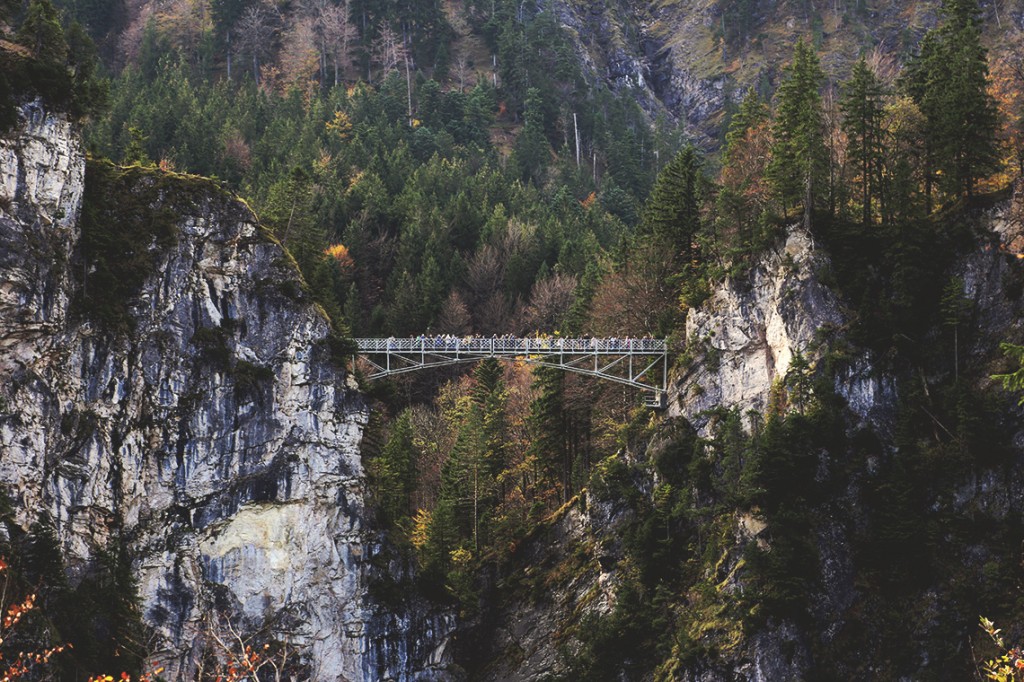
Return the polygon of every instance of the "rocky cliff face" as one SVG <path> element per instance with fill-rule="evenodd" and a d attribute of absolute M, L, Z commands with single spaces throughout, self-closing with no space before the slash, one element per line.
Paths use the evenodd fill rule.
<path fill-rule="evenodd" d="M 106 170 L 120 175 L 127 195 L 108 199 L 145 204 L 136 218 L 144 228 L 170 216 L 169 238 L 144 237 L 134 250 L 152 265 L 125 299 L 120 329 L 89 315 L 88 302 L 101 300 L 95 254 L 83 253 L 82 196 L 89 179 L 76 129 L 66 121 L 33 105 L 16 135 L 0 142 L 0 452 L 0 479 L 15 502 L 17 521 L 25 528 L 41 514 L 53 519 L 72 574 L 86 572 L 94 555 L 118 539 L 132 547 L 144 619 L 156 632 L 154 655 L 175 679 L 192 679 L 212 635 L 228 621 L 247 632 L 263 630 L 305 652 L 312 680 L 405 679 L 444 667 L 443 649 L 434 651 L 452 626 L 449 618 L 421 614 L 406 632 L 366 597 L 371 574 L 359 443 L 368 412 L 354 382 L 333 356 L 329 322 L 303 291 L 304 285 L 282 248 L 261 228 L 248 208 L 207 181 L 140 171 Z M 102 213 L 91 217 L 90 229 L 104 229 Z"/>
<path fill-rule="evenodd" d="M 686 345 L 696 359 L 673 383 L 668 415 L 686 418 L 702 430 L 708 425 L 708 411 L 715 407 L 734 408 L 756 420 L 761 419 L 789 373 L 795 356 L 801 356 L 812 374 L 830 344 L 840 338 L 849 322 L 838 294 L 822 281 L 831 268 L 829 257 L 803 228 L 791 227 L 783 243 L 762 255 L 749 272 L 720 283 L 704 305 L 687 313 Z M 859 424 L 889 434 L 897 395 L 893 379 L 876 373 L 871 353 L 859 352 L 841 369 L 834 386 Z"/>

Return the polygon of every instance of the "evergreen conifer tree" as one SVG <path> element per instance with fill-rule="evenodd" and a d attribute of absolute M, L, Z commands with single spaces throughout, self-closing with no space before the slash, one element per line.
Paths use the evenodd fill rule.
<path fill-rule="evenodd" d="M 759 190 L 763 185 L 764 155 L 760 152 L 766 148 L 766 126 L 770 113 L 768 106 L 752 87 L 744 98 L 737 112 L 731 117 L 725 137 L 725 145 L 720 185 L 716 200 L 716 241 L 720 244 L 732 243 L 731 251 L 736 253 L 751 246 L 757 207 L 757 197 L 762 194 Z M 728 234 L 736 234 L 735 240 L 722 237 Z"/>
<path fill-rule="evenodd" d="M 817 57 L 812 48 L 801 39 L 795 45 L 793 61 L 785 70 L 787 76 L 779 88 L 775 122 L 773 128 L 774 143 L 772 147 L 772 156 L 767 169 L 768 178 L 782 204 L 784 214 L 788 214 L 788 208 L 803 199 L 803 220 L 805 228 L 809 229 L 818 185 L 824 175 L 827 157 L 823 131 L 824 125 L 820 88 L 824 77 Z"/>
<path fill-rule="evenodd" d="M 695 265 L 699 258 L 699 248 L 695 239 L 701 227 L 701 218 L 699 209 L 700 191 L 700 156 L 692 146 L 686 146 L 676 156 L 659 174 L 646 207 L 641 228 L 641 235 L 654 240 L 657 246 L 671 252 L 677 268 Z"/>
<path fill-rule="evenodd" d="M 531 87 L 527 92 L 525 110 L 525 125 L 516 143 L 513 155 L 513 166 L 517 171 L 519 178 L 526 182 L 532 181 L 538 187 L 543 186 L 550 153 L 549 146 L 544 134 L 543 115 L 539 90 Z"/>
<path fill-rule="evenodd" d="M 57 12 L 49 0 L 32 0 L 28 7 L 24 20 L 17 33 L 18 42 L 29 48 L 38 59 L 63 66 L 67 54 L 68 48 Z"/>
<path fill-rule="evenodd" d="M 409 410 L 403 410 L 393 424 L 387 441 L 379 456 L 373 463 L 372 468 L 377 484 L 382 511 L 390 522 L 396 523 L 409 513 L 410 500 L 416 480 L 416 451 L 414 443 L 414 431 Z"/>
<path fill-rule="evenodd" d="M 942 5 L 943 23 L 924 37 L 919 55 L 909 64 L 904 85 L 926 118 L 926 143 L 929 160 L 928 185 L 934 171 L 946 191 L 972 196 L 976 181 L 997 168 L 996 132 L 998 120 L 996 103 L 988 91 L 988 71 L 987 50 L 981 45 L 981 25 L 977 0 L 944 0 Z"/>
<path fill-rule="evenodd" d="M 881 124 L 883 109 L 883 90 L 880 82 L 863 57 L 855 65 L 850 79 L 844 86 L 840 105 L 843 113 L 842 127 L 848 138 L 847 155 L 849 160 L 856 168 L 858 175 L 854 182 L 860 186 L 861 193 L 862 222 L 866 227 L 872 223 L 872 203 L 878 200 L 884 155 Z"/>
<path fill-rule="evenodd" d="M 545 483 L 559 489 L 561 501 L 567 501 L 571 493 L 572 454 L 568 439 L 568 416 L 564 407 L 565 382 L 564 373 L 556 368 L 539 367 L 533 371 L 539 394 L 531 405 L 528 421 L 531 433 L 530 448 L 540 464 Z"/>

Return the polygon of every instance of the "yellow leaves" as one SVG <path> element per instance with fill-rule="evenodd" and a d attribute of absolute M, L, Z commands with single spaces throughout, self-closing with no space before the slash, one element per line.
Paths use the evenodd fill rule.
<path fill-rule="evenodd" d="M 342 244 L 334 244 L 324 250 L 324 254 L 335 263 L 342 275 L 346 277 L 350 276 L 354 273 L 355 265 L 354 260 L 351 256 L 347 247 Z"/>
<path fill-rule="evenodd" d="M 982 668 L 985 678 L 997 682 L 1016 682 L 1024 680 L 1024 652 L 1018 647 L 1013 647 L 1003 653 L 999 656 L 984 662 Z M 1001 650 L 1005 649 L 1005 644 L 1001 634 L 1001 630 L 996 628 L 994 622 L 987 618 L 980 617 L 980 626 L 996 646 Z"/>
<path fill-rule="evenodd" d="M 116 677 L 112 675 L 96 675 L 89 678 L 89 682 L 132 682 L 132 676 L 122 671 L 122 673 Z M 139 675 L 136 682 L 156 682 L 160 679 L 158 676 L 165 671 L 163 666 L 157 667 L 157 662 L 152 663 L 155 667 L 153 671 Z"/>
<path fill-rule="evenodd" d="M 582 207 L 585 209 L 589 209 L 595 204 L 596 200 L 596 192 L 592 191 L 587 197 L 580 202 Z"/>
<path fill-rule="evenodd" d="M 413 524 L 410 536 L 410 541 L 417 550 L 422 550 L 426 545 L 429 539 L 429 531 L 432 520 L 432 512 L 422 508 L 417 510 L 413 518 Z"/>
<path fill-rule="evenodd" d="M 314 162 L 314 167 L 315 171 L 318 176 L 322 175 L 330 170 L 334 163 L 334 157 L 328 151 L 321 149 L 317 158 Z"/>
<path fill-rule="evenodd" d="M 473 558 L 472 552 L 465 548 L 461 547 L 450 552 L 449 556 L 456 570 L 461 569 L 469 565 Z"/>
<path fill-rule="evenodd" d="M 352 131 L 352 124 L 350 118 L 346 112 L 339 110 L 335 111 L 333 119 L 325 124 L 327 131 L 335 136 L 343 142 L 350 139 Z"/>
<path fill-rule="evenodd" d="M 328 247 L 324 250 L 324 254 L 333 259 L 340 261 L 350 259 L 349 250 L 344 244 L 335 244 Z"/>

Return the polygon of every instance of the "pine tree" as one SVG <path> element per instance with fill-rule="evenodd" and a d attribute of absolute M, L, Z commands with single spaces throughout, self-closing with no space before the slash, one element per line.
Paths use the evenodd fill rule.
<path fill-rule="evenodd" d="M 1007 343 L 1003 343 L 999 345 L 1005 356 L 1014 362 L 1017 367 L 1015 370 L 1002 374 L 994 374 L 991 378 L 1001 381 L 1002 385 L 1005 390 L 1018 392 L 1024 391 L 1024 346 Z M 1021 397 L 1019 404 L 1024 405 L 1024 397 Z"/>
<path fill-rule="evenodd" d="M 515 146 L 512 158 L 512 165 L 516 170 L 519 178 L 525 182 L 531 182 L 538 187 L 543 187 L 547 166 L 550 159 L 550 148 L 544 133 L 543 115 L 539 89 L 529 88 L 526 95 L 525 124 Z"/>
<path fill-rule="evenodd" d="M 856 167 L 858 174 L 854 181 L 861 188 L 862 220 L 865 227 L 872 223 L 872 204 L 881 199 L 877 196 L 880 189 L 881 177 L 884 154 L 881 125 L 883 110 L 883 90 L 880 82 L 863 57 L 855 65 L 850 79 L 843 87 L 843 94 L 840 105 L 843 115 L 842 127 L 848 138 L 847 155 L 850 162 Z"/>
<path fill-rule="evenodd" d="M 480 412 L 487 471 L 493 479 L 498 479 L 506 465 L 506 445 L 508 437 L 508 429 L 505 410 L 507 397 L 501 364 L 494 357 L 483 360 L 474 371 L 475 385 L 473 391 L 474 409 Z"/>
<path fill-rule="evenodd" d="M 752 246 L 753 229 L 759 206 L 763 207 L 765 197 L 764 184 L 765 158 L 767 154 L 767 125 L 770 113 L 768 106 L 752 87 L 744 98 L 737 112 L 732 116 L 726 133 L 720 186 L 716 199 L 716 241 L 721 244 L 731 244 L 731 251 L 738 253 Z M 728 238 L 735 233 L 736 238 Z"/>
<path fill-rule="evenodd" d="M 933 171 L 946 191 L 971 197 L 977 180 L 996 169 L 998 164 L 996 133 L 998 120 L 996 103 L 988 91 L 988 69 L 987 50 L 981 45 L 981 25 L 977 0 L 944 0 L 942 7 L 943 23 L 927 34 L 917 57 L 909 64 L 904 82 L 907 91 L 919 106 L 926 119 L 926 143 L 930 166 L 927 180 L 930 186 Z"/>
<path fill-rule="evenodd" d="M 810 229 L 817 187 L 824 175 L 827 157 L 824 139 L 824 124 L 820 89 L 824 78 L 816 53 L 800 38 L 795 47 L 793 61 L 785 69 L 786 77 L 779 88 L 775 122 L 773 127 L 774 143 L 772 147 L 772 157 L 767 169 L 768 178 L 783 206 L 783 213 L 788 215 L 789 206 L 797 204 L 802 198 L 804 228 Z"/>
<path fill-rule="evenodd" d="M 567 501 L 571 495 L 572 449 L 568 440 L 570 431 L 569 418 L 564 405 L 565 387 L 565 375 L 561 370 L 545 367 L 538 367 L 533 371 L 539 394 L 531 405 L 528 421 L 531 433 L 531 454 L 535 455 L 542 468 L 542 475 L 548 485 L 558 489 L 562 501 Z"/>

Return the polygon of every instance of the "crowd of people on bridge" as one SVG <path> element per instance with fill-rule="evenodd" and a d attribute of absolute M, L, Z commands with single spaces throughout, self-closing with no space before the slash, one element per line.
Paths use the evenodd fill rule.
<path fill-rule="evenodd" d="M 422 350 L 513 351 L 552 350 L 586 352 L 599 351 L 664 351 L 664 341 L 648 335 L 637 337 L 593 337 L 588 335 L 568 339 L 557 332 L 552 334 L 538 333 L 532 336 L 518 336 L 514 334 L 483 336 L 460 336 L 449 334 L 426 335 L 398 338 L 393 336 L 386 339 L 386 350 Z"/>

